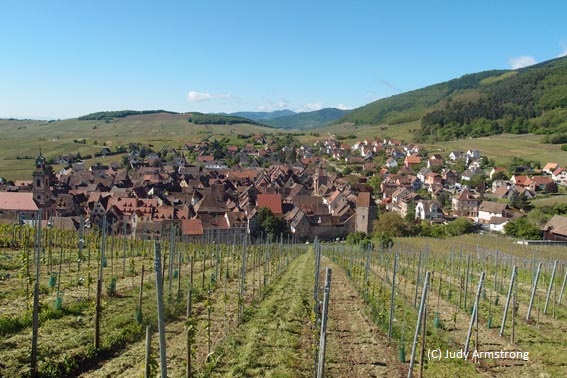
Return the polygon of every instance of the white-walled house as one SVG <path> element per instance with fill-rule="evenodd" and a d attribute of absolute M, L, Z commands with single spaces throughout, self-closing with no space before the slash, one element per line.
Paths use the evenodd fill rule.
<path fill-rule="evenodd" d="M 490 224 L 492 219 L 496 217 L 505 217 L 506 211 L 508 207 L 506 203 L 493 202 L 489 201 L 484 201 L 479 205 L 478 218 L 478 222 L 481 223 Z"/>
<path fill-rule="evenodd" d="M 416 205 L 415 212 L 415 218 L 420 219 L 425 221 L 436 222 L 443 222 L 443 212 L 440 205 L 437 201 L 427 200 L 419 200 Z"/>
<path fill-rule="evenodd" d="M 557 168 L 552 174 L 552 178 L 554 182 L 558 185 L 567 185 L 567 170 L 566 170 L 562 168 Z"/>

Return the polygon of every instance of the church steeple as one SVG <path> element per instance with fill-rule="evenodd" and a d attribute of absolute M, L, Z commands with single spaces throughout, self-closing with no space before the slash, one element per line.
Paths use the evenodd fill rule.
<path fill-rule="evenodd" d="M 44 156 L 43 156 L 40 148 L 38 156 L 35 161 L 35 169 L 33 173 L 33 197 L 39 208 L 45 208 L 49 207 L 52 203 L 51 195 L 50 182 L 51 171 Z"/>
<path fill-rule="evenodd" d="M 35 161 L 36 167 L 36 169 L 40 169 L 45 170 L 46 164 L 46 160 L 43 156 L 41 150 L 41 146 L 39 149 L 39 154 Z"/>

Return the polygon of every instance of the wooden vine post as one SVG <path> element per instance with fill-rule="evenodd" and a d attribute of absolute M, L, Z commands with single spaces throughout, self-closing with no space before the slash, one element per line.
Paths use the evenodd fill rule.
<path fill-rule="evenodd" d="M 326 347 L 327 322 L 328 316 L 329 302 L 331 282 L 332 269 L 326 266 L 326 273 L 322 314 L 320 336 L 319 353 L 318 357 L 317 378 L 322 378 L 324 375 L 324 367 Z"/>
<path fill-rule="evenodd" d="M 502 322 L 500 330 L 500 336 L 503 336 L 504 332 L 505 325 L 507 318 L 508 311 L 513 291 L 515 279 L 517 274 L 517 266 L 514 266 L 513 270 L 512 271 L 512 276 L 511 276 L 509 288 L 504 311 Z M 513 310 L 511 311 L 514 311 L 514 307 Z"/>
<path fill-rule="evenodd" d="M 98 275 L 97 280 L 95 308 L 95 318 L 94 341 L 94 347 L 97 351 L 100 347 L 100 320 L 102 308 L 101 301 L 102 292 L 103 270 L 105 263 L 105 258 L 106 235 L 107 219 L 104 215 L 102 225 L 102 235 L 100 249 L 100 258 Z"/>
<path fill-rule="evenodd" d="M 408 372 L 408 378 L 412 377 L 415 360 L 418 341 L 420 330 L 423 320 L 425 314 L 425 310 L 426 298 L 430 280 L 430 275 L 431 273 L 427 270 L 424 283 L 422 293 L 418 314 L 418 318 L 416 323 L 416 327 L 412 347 L 412 351 L 410 361 L 410 366 Z"/>
<path fill-rule="evenodd" d="M 156 279 L 157 302 L 158 318 L 159 343 L 160 349 L 160 358 L 161 378 L 167 378 L 167 365 L 166 352 L 165 317 L 163 293 L 163 280 L 161 262 L 161 253 L 159 241 L 154 241 L 154 255 Z"/>
<path fill-rule="evenodd" d="M 41 228 L 42 210 L 40 209 L 37 214 L 36 227 L 35 255 L 36 277 L 34 287 L 33 313 L 32 318 L 32 340 L 31 363 L 31 373 L 32 377 L 36 377 L 38 372 L 37 369 L 37 348 L 38 340 L 39 318 L 39 289 L 40 267 L 41 241 Z"/>
<path fill-rule="evenodd" d="M 534 298 L 537 288 L 537 286 L 542 266 L 542 262 L 539 262 L 536 274 L 533 283 L 532 291 L 526 317 L 526 321 L 528 321 L 530 316 Z"/>
<path fill-rule="evenodd" d="M 547 314 L 547 311 L 551 293 L 557 268 L 558 262 L 559 261 L 555 260 L 549 285 L 546 297 L 546 301 L 544 307 L 544 314 Z"/>
<path fill-rule="evenodd" d="M 475 298 L 475 301 L 467 335 L 464 348 L 464 352 L 465 356 L 468 353 L 470 340 L 474 324 L 478 315 L 478 308 L 479 300 L 484 280 L 485 276 L 485 272 L 481 272 L 480 278 Z"/>
<path fill-rule="evenodd" d="M 391 295 L 390 308 L 389 324 L 388 333 L 388 344 L 390 344 L 391 339 L 393 332 L 393 320 L 394 314 L 395 292 L 396 276 L 398 261 L 398 257 L 397 253 L 394 257 L 394 263 L 392 281 Z"/>

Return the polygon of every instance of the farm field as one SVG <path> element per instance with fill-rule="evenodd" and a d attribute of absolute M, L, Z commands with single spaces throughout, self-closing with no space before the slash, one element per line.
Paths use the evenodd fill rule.
<path fill-rule="evenodd" d="M 237 142 L 237 134 L 275 133 L 280 131 L 271 128 L 249 124 L 223 125 L 198 125 L 188 122 L 188 114 L 181 114 L 157 113 L 158 114 L 136 115 L 115 119 L 111 121 L 71 119 L 56 121 L 14 120 L 0 119 L 0 176 L 11 180 L 30 179 L 30 167 L 40 148 L 46 158 L 54 158 L 60 155 L 78 152 L 82 155 L 97 153 L 105 144 L 112 148 L 130 143 L 153 144 L 158 151 L 163 145 L 168 145 L 172 148 L 179 148 L 186 142 L 196 143 L 208 138 L 221 139 L 225 137 Z M 122 161 L 119 154 L 104 159 L 94 158 L 84 164 L 94 164 L 98 161 L 106 163 Z M 85 138 L 85 144 L 74 142 Z"/>
<path fill-rule="evenodd" d="M 37 359 L 38 377 L 121 377 L 144 376 L 147 367 L 151 376 L 159 376 L 161 361 L 156 292 L 159 277 L 163 277 L 164 314 L 167 375 L 173 377 L 187 376 L 188 365 L 193 377 L 308 377 L 314 374 L 323 318 L 327 313 L 324 368 L 326 377 L 406 377 L 410 368 L 415 376 L 446 377 L 494 376 L 499 377 L 566 376 L 567 368 L 563 358 L 567 352 L 567 310 L 564 290 L 567 274 L 564 247 L 538 247 L 513 245 L 509 240 L 485 235 L 445 240 L 418 238 L 396 239 L 394 246 L 386 249 L 339 244 L 290 244 L 285 240 L 254 243 L 211 235 L 205 243 L 182 243 L 169 236 L 159 242 L 131 240 L 90 231 L 82 236 L 52 229 L 41 233 Z M 36 230 L 18 226 L 0 227 L 0 330 L 0 377 L 32 377 L 30 359 L 32 349 L 33 305 L 37 250 Z M 469 337 L 469 353 L 507 351 L 507 358 L 431 358 L 431 351 L 459 352 Z M 325 272 L 330 267 L 329 311 L 324 312 Z M 515 265 L 517 272 L 512 290 L 508 290 Z M 424 297 L 420 329 L 416 331 Z M 477 322 L 470 322 L 474 313 L 479 313 Z M 482 272 L 484 277 L 480 292 L 478 286 Z M 146 343 L 146 326 L 152 328 Z M 97 307 L 97 291 L 101 299 Z"/>
<path fill-rule="evenodd" d="M 234 143 L 242 142 L 237 135 L 262 134 L 282 134 L 298 131 L 294 130 L 287 131 L 248 124 L 224 125 L 197 125 L 187 122 L 188 115 L 182 114 L 156 113 L 158 114 L 135 115 L 108 121 L 82 121 L 71 119 L 58 121 L 10 120 L 0 120 L 0 128 L 2 132 L 0 139 L 0 176 L 10 180 L 29 180 L 31 164 L 40 147 L 47 159 L 70 153 L 95 154 L 106 144 L 111 148 L 132 142 L 153 145 L 158 150 L 165 145 L 175 149 L 187 142 L 199 142 L 208 138 L 227 138 Z M 560 145 L 542 144 L 540 135 L 527 135 L 499 135 L 490 137 L 444 142 L 425 146 L 429 151 L 478 149 L 482 154 L 495 160 L 498 165 L 506 165 L 514 157 L 520 156 L 528 160 L 538 160 L 543 165 L 548 162 L 554 162 L 567 167 L 567 152 L 561 151 Z M 419 121 L 394 125 L 358 125 L 344 124 L 334 125 L 302 132 L 297 138 L 301 143 L 312 144 L 333 135 L 350 143 L 367 138 L 385 137 L 412 142 L 412 130 L 419 128 Z M 85 164 L 121 162 L 121 155 L 88 159 Z M 85 144 L 75 142 L 85 138 Z M 56 171 L 63 166 L 53 165 Z"/>
<path fill-rule="evenodd" d="M 533 160 L 541 162 L 542 167 L 548 162 L 555 162 L 562 166 L 567 166 L 567 152 L 561 150 L 561 145 L 546 144 L 540 143 L 543 137 L 540 135 L 527 134 L 523 135 L 509 134 L 502 134 L 489 137 L 450 141 L 436 144 L 442 147 L 448 152 L 454 150 L 458 151 L 470 149 L 478 149 L 482 155 L 495 159 L 496 163 L 504 165 L 510 162 L 513 157 L 520 157 L 526 160 Z"/>

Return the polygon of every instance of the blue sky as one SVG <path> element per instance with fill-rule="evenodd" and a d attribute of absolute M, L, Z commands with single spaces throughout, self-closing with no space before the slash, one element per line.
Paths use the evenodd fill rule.
<path fill-rule="evenodd" d="M 266 111 L 287 108 L 298 111 L 314 110 L 323 107 L 358 107 L 374 100 L 475 72 L 491 69 L 515 68 L 567 54 L 567 2 L 563 1 L 418 1 L 294 1 L 140 1 L 56 1 L 5 0 L 0 3 L 0 117 L 35 118 L 69 118 L 96 111 L 127 109 L 164 109 L 173 111 L 230 112 L 243 110 Z"/>

